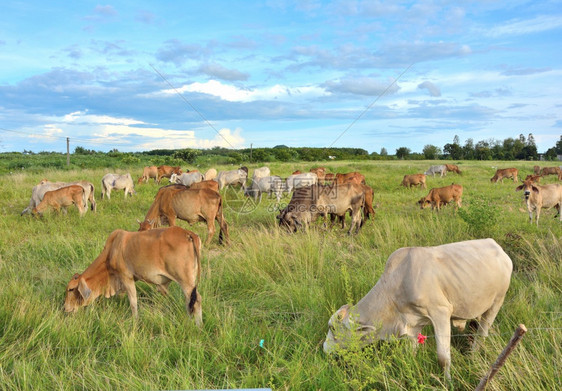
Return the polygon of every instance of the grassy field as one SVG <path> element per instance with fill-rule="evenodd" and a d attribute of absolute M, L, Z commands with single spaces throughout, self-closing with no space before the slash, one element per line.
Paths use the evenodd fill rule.
<path fill-rule="evenodd" d="M 392 390 L 473 389 L 504 347 L 518 324 L 523 322 L 530 331 L 489 386 L 489 390 L 562 390 L 562 266 L 562 223 L 553 218 L 554 210 L 543 211 L 540 227 L 529 224 L 521 195 L 510 180 L 494 185 L 489 182 L 496 168 L 517 167 L 523 177 L 532 171 L 533 162 L 456 162 L 465 174 L 428 179 L 428 188 L 457 183 L 464 184 L 463 215 L 448 207 L 438 214 L 418 208 L 416 201 L 428 191 L 399 187 L 403 174 L 422 172 L 434 161 L 385 161 L 381 162 L 342 162 L 323 164 L 331 172 L 361 171 L 374 189 L 377 214 L 357 236 L 348 236 L 341 229 L 325 230 L 319 226 L 307 232 L 289 234 L 277 228 L 274 201 L 265 199 L 258 205 L 246 203 L 233 193 L 225 194 L 225 214 L 230 227 L 231 245 L 220 246 L 216 237 L 203 251 L 203 273 L 199 290 L 203 298 L 203 327 L 199 330 L 185 312 L 184 299 L 178 286 L 172 283 L 169 297 L 162 297 L 153 286 L 138 282 L 140 320 L 133 321 L 126 295 L 103 299 L 71 316 L 62 311 L 65 287 L 74 273 L 83 271 L 101 251 L 108 235 L 115 229 L 136 230 L 159 187 L 152 183 L 135 186 L 138 194 L 125 200 L 121 191 L 112 193 L 112 200 L 99 200 L 101 178 L 109 169 L 60 170 L 0 175 L 0 389 L 201 389 L 270 387 L 276 390 L 333 390 L 388 389 Z M 500 244 L 514 261 L 514 272 L 506 300 L 483 346 L 474 353 L 467 352 L 465 336 L 453 337 L 451 384 L 444 381 L 437 359 L 432 327 L 423 328 L 429 340 L 414 352 L 406 341 L 399 340 L 347 355 L 345 360 L 334 361 L 322 352 L 329 316 L 344 303 L 356 303 L 376 282 L 390 253 L 403 246 L 428 246 L 490 236 Z M 19 215 L 29 202 L 32 187 L 46 176 L 52 181 L 86 179 L 96 184 L 97 214 L 89 212 L 81 219 L 74 207 L 66 216 L 47 213 L 40 219 Z M 307 170 L 314 166 L 309 163 L 271 163 L 272 174 L 286 176 L 296 169 Z M 206 239 L 204 224 L 189 227 Z M 130 167 L 133 178 L 141 174 L 142 167 Z M 556 182 L 552 176 L 542 182 Z"/>

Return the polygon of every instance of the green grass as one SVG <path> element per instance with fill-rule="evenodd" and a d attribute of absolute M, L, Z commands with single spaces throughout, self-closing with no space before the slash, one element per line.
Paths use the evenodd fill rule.
<path fill-rule="evenodd" d="M 428 191 L 399 187 L 403 174 L 423 172 L 433 161 L 367 161 L 363 162 L 331 162 L 325 165 L 332 172 L 361 171 L 375 191 L 376 215 L 357 236 L 348 237 L 340 228 L 325 231 L 319 224 L 309 231 L 291 235 L 277 228 L 274 201 L 265 199 L 249 213 L 236 213 L 237 202 L 225 207 L 232 244 L 219 247 L 216 236 L 210 246 L 203 249 L 203 270 L 200 291 L 203 298 L 203 329 L 198 329 L 186 314 L 183 295 L 176 284 L 171 284 L 169 297 L 161 296 L 153 286 L 138 282 L 140 320 L 133 321 L 126 295 L 103 299 L 69 316 L 62 311 L 65 285 L 74 273 L 83 271 L 99 254 L 109 233 L 116 229 L 136 230 L 159 188 L 154 183 L 136 185 L 137 195 L 124 199 L 122 192 L 114 192 L 110 201 L 100 199 L 100 179 L 110 168 L 27 170 L 0 176 L 0 389 L 190 389 L 270 387 L 277 390 L 331 390 L 380 389 L 403 390 L 449 389 L 472 390 L 495 360 L 519 323 L 524 323 L 530 331 L 488 387 L 492 390 L 552 390 L 561 388 L 562 336 L 562 241 L 562 226 L 551 210 L 543 212 L 540 226 L 530 225 L 520 195 L 511 181 L 494 185 L 489 180 L 497 167 L 517 166 L 523 176 L 532 171 L 533 162 L 457 162 L 464 174 L 428 179 L 428 188 L 457 183 L 464 184 L 463 207 L 472 217 L 464 219 L 449 206 L 438 214 L 418 208 L 416 201 Z M 423 328 L 429 340 L 415 352 L 403 341 L 396 341 L 349 354 L 345 360 L 334 360 L 323 353 L 322 344 L 330 315 L 346 302 L 355 303 L 374 286 L 390 253 L 400 247 L 434 245 L 488 236 L 499 242 L 514 261 L 515 269 L 507 299 L 481 349 L 469 354 L 463 337 L 453 337 L 451 385 L 445 382 L 437 361 L 432 327 Z M 86 179 L 95 183 L 99 210 L 80 219 L 75 208 L 65 216 L 48 212 L 41 220 L 19 214 L 27 206 L 33 185 L 46 176 L 52 181 Z M 306 170 L 319 165 L 312 163 L 271 163 L 272 174 L 285 176 L 297 169 Z M 494 206 L 492 224 L 486 224 L 479 212 L 485 202 Z M 181 220 L 179 224 L 206 238 L 206 228 L 202 223 L 191 227 Z M 137 177 L 143 168 L 137 166 L 113 170 Z M 555 182 L 554 176 L 543 181 Z"/>

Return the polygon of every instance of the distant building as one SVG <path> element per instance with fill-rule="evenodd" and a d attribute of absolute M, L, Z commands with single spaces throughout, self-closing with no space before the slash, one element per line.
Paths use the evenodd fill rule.
<path fill-rule="evenodd" d="M 337 159 L 336 158 L 336 156 L 333 156 L 331 155 L 327 157 L 331 160 Z"/>

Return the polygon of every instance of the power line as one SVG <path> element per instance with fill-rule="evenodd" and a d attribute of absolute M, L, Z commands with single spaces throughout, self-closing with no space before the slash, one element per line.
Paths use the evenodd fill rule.
<path fill-rule="evenodd" d="M 131 145 L 127 143 L 113 142 L 109 143 L 102 141 L 90 139 L 79 138 L 67 136 L 62 136 L 43 134 L 20 131 L 0 127 L 0 131 L 10 132 L 13 133 L 25 135 L 29 137 L 37 137 L 67 140 L 65 139 L 69 138 L 73 141 L 81 142 L 85 143 L 102 145 L 109 146 L 120 145 L 122 146 Z"/>

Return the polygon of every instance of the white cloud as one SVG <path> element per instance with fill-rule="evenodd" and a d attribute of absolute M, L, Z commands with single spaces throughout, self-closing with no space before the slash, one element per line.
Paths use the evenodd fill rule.
<path fill-rule="evenodd" d="M 499 25 L 486 30 L 486 34 L 492 37 L 496 37 L 510 35 L 521 35 L 541 32 L 549 30 L 561 28 L 562 26 L 562 17 L 558 16 L 550 16 L 544 15 L 528 20 L 512 20 L 502 25 Z"/>
<path fill-rule="evenodd" d="M 161 92 L 165 94 L 172 94 L 186 92 L 193 92 L 202 93 L 218 97 L 223 100 L 233 102 L 250 102 L 262 100 L 273 100 L 277 99 L 281 100 L 288 99 L 294 100 L 300 98 L 311 98 L 331 95 L 324 88 L 313 86 L 289 87 L 278 84 L 265 88 L 248 89 L 244 89 L 231 85 L 224 84 L 215 80 L 211 80 L 203 83 L 197 82 L 186 85 L 177 89 L 168 89 Z"/>

